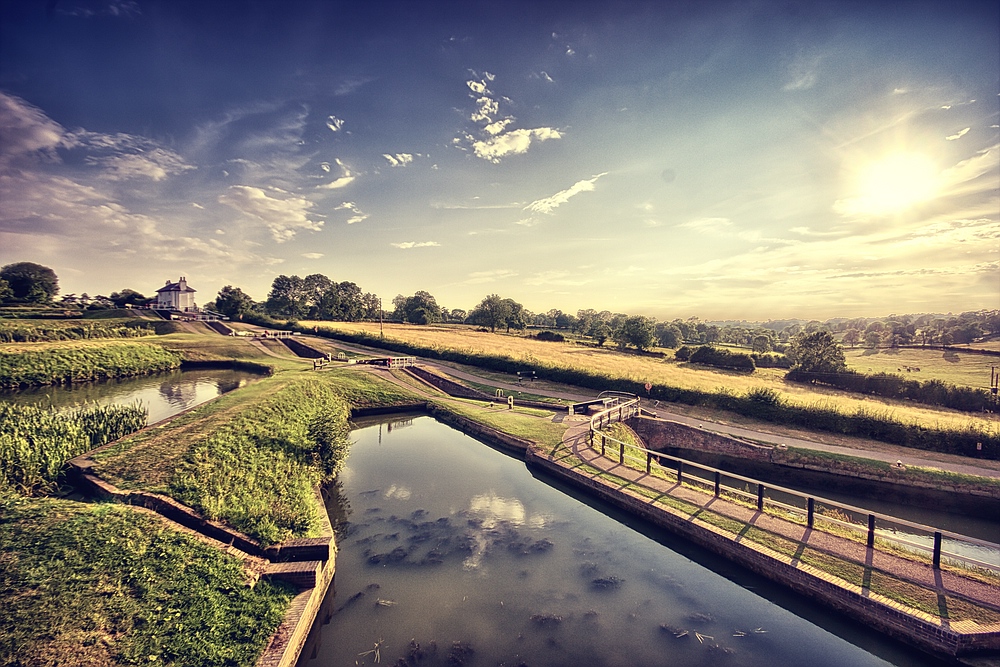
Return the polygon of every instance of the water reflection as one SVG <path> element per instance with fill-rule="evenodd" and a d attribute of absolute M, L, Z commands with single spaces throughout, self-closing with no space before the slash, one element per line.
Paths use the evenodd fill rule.
<path fill-rule="evenodd" d="M 68 410 L 88 404 L 100 405 L 141 402 L 149 411 L 148 423 L 154 423 L 238 388 L 260 377 L 255 373 L 226 369 L 197 369 L 171 372 L 149 376 L 67 386 L 42 387 L 0 395 L 0 400 L 21 404 L 34 404 L 49 405 L 61 410 Z"/>
<path fill-rule="evenodd" d="M 584 503 L 529 473 L 523 464 L 423 416 L 401 432 L 372 427 L 354 431 L 355 442 L 338 483 L 326 491 L 338 536 L 336 591 L 328 602 L 332 615 L 313 635 L 300 664 L 306 667 L 363 665 L 382 664 L 437 665 L 698 665 L 718 663 L 729 665 L 809 664 L 814 667 L 827 665 L 932 664 L 889 640 L 795 599 L 802 610 L 773 603 L 789 594 L 747 573 L 723 574 L 737 569 L 654 529 L 641 532 L 621 522 L 596 503 Z"/>

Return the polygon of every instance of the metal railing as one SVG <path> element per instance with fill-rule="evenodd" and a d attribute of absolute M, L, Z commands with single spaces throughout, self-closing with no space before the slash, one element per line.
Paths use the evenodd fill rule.
<path fill-rule="evenodd" d="M 608 448 L 617 446 L 618 462 L 624 466 L 632 462 L 644 464 L 647 475 L 656 469 L 676 475 L 676 484 L 688 483 L 718 497 L 725 493 L 755 504 L 757 511 L 762 512 L 768 507 L 778 508 L 790 513 L 804 516 L 808 528 L 822 530 L 824 522 L 864 535 L 867 548 L 874 548 L 876 537 L 911 552 L 929 554 L 934 568 L 939 569 L 943 558 L 965 565 L 1000 572 L 1000 544 L 963 535 L 772 484 L 627 443 L 602 432 L 603 426 L 640 414 L 639 396 L 618 392 L 605 392 L 608 396 L 607 407 L 590 418 L 590 447 L 594 447 L 599 436 L 601 456 L 606 457 Z M 823 514 L 823 509 L 832 509 L 848 517 L 863 517 L 866 523 L 858 524 L 840 517 Z M 957 548 L 997 560 L 990 563 L 968 554 L 956 553 Z M 906 537 L 900 536 L 897 527 L 917 532 Z M 639 459 L 627 450 L 637 451 L 645 457 Z M 923 535 L 927 543 L 914 541 Z M 730 481 L 736 481 L 743 486 L 734 486 Z"/>

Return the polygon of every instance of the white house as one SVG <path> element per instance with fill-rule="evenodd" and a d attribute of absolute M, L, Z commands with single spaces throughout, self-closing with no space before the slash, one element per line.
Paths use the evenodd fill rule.
<path fill-rule="evenodd" d="M 157 290 L 156 309 L 173 310 L 184 312 L 196 311 L 197 309 L 194 299 L 194 293 L 197 291 L 188 286 L 185 277 L 180 277 L 177 283 L 173 283 L 168 280 L 165 286 Z"/>

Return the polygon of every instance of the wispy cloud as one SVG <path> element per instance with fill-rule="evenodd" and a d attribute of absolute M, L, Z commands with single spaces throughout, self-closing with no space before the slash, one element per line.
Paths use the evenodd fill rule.
<path fill-rule="evenodd" d="M 402 249 L 408 249 L 426 247 L 437 247 L 441 245 L 437 242 L 433 241 L 416 242 L 410 241 L 409 242 L 391 243 L 391 246 Z"/>
<path fill-rule="evenodd" d="M 567 202 L 573 197 L 580 193 L 594 191 L 596 187 L 596 182 L 609 172 L 603 172 L 588 179 L 580 180 L 568 188 L 548 197 L 533 201 L 522 209 L 532 214 L 552 215 L 556 209 Z M 532 216 L 517 223 L 528 226 L 538 221 Z"/>
<path fill-rule="evenodd" d="M 352 183 L 356 178 L 348 166 L 343 163 L 339 158 L 334 161 L 341 169 L 342 175 L 333 181 L 317 186 L 320 189 L 341 189 Z M 324 172 L 330 172 L 330 165 L 324 162 L 321 166 Z"/>
<path fill-rule="evenodd" d="M 315 206 L 310 200 L 273 187 L 266 191 L 260 188 L 242 185 L 230 186 L 226 193 L 219 195 L 218 201 L 237 210 L 246 216 L 261 221 L 270 231 L 273 239 L 279 243 L 291 240 L 299 231 L 321 231 L 324 221 L 312 219 L 311 209 Z"/>
<path fill-rule="evenodd" d="M 324 255 L 324 253 L 314 252 L 310 252 L 306 253 L 302 253 L 302 257 L 309 259 L 313 259 L 313 260 L 322 258 Z"/>
<path fill-rule="evenodd" d="M 946 137 L 946 140 L 953 141 L 959 139 L 969 132 L 971 128 L 967 127 L 952 135 Z"/>
<path fill-rule="evenodd" d="M 474 272 L 470 273 L 468 279 L 463 282 L 466 284 L 478 284 L 491 283 L 500 280 L 515 277 L 519 274 L 515 271 L 507 269 L 497 269 L 495 270 Z"/>
<path fill-rule="evenodd" d="M 344 127 L 345 121 L 333 115 L 327 117 L 326 126 L 333 132 L 338 132 Z"/>
<path fill-rule="evenodd" d="M 799 54 L 788 67 L 786 82 L 783 86 L 783 90 L 788 91 L 808 90 L 815 86 L 818 79 L 821 57 L 814 54 Z"/>
<path fill-rule="evenodd" d="M 353 202 L 344 202 L 333 209 L 335 210 L 347 210 L 354 214 L 347 219 L 346 223 L 350 225 L 363 221 L 371 216 L 361 211 L 359 207 Z"/>

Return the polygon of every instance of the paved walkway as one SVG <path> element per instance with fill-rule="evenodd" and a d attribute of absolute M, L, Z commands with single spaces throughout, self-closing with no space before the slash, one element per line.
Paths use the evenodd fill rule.
<path fill-rule="evenodd" d="M 864 567 L 865 581 L 870 581 L 872 571 L 881 571 L 937 592 L 939 596 L 938 605 L 946 609 L 947 603 L 943 595 L 955 595 L 1000 610 L 1000 587 L 982 583 L 948 571 L 934 569 L 930 566 L 899 557 L 874 549 L 869 549 L 863 544 L 815 530 L 698 491 L 620 464 L 617 460 L 603 457 L 588 445 L 589 421 L 581 416 L 567 429 L 563 442 L 564 448 L 548 455 L 549 459 L 573 470 L 577 474 L 593 478 L 598 475 L 560 462 L 570 453 L 590 466 L 671 497 L 681 499 L 707 510 L 788 539 L 807 547 L 831 554 Z M 733 536 L 734 541 L 741 541 L 741 536 Z M 797 559 L 792 562 L 798 567 Z"/>

